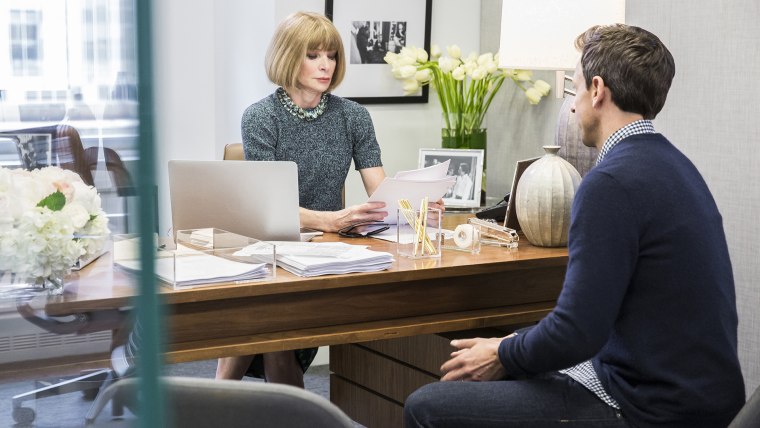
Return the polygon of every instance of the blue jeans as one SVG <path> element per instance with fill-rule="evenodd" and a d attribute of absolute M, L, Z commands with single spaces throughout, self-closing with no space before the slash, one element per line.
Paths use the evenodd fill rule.
<path fill-rule="evenodd" d="M 522 380 L 508 380 L 485 382 L 438 382 L 426 385 L 416 391 L 407 398 L 404 409 L 404 423 L 406 428 L 421 427 L 613 427 L 629 427 L 621 412 L 611 407 L 581 385 L 566 375 L 557 372 L 553 372 Z"/>

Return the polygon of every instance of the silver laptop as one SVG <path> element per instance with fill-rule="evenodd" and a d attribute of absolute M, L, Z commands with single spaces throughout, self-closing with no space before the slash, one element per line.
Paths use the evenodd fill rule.
<path fill-rule="evenodd" d="M 296 163 L 288 161 L 220 161 L 170 160 L 168 165 L 173 231 L 201 228 L 217 228 L 261 240 L 277 241 L 300 241 L 298 176 Z"/>

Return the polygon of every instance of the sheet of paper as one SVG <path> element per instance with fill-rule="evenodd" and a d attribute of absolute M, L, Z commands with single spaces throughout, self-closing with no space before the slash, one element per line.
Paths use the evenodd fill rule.
<path fill-rule="evenodd" d="M 447 175 L 450 159 L 448 159 L 444 162 L 420 169 L 405 171 L 401 171 L 397 172 L 394 178 L 408 180 L 434 180 L 442 178 Z"/>
<path fill-rule="evenodd" d="M 427 196 L 429 202 L 435 202 L 444 196 L 449 188 L 455 184 L 455 177 L 445 176 L 436 180 L 424 181 L 398 179 L 387 177 L 381 183 L 375 191 L 368 199 L 369 202 L 379 201 L 385 202 L 386 206 L 384 209 L 388 214 L 383 221 L 387 223 L 395 224 L 397 220 L 396 215 L 399 199 L 407 199 L 415 207 L 419 206 L 421 200 Z"/>

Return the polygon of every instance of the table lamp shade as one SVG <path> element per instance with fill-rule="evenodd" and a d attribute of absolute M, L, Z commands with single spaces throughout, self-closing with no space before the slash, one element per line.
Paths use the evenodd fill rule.
<path fill-rule="evenodd" d="M 577 36 L 592 26 L 625 22 L 625 0 L 538 0 L 530 2 L 511 0 L 503 0 L 499 60 L 499 66 L 503 68 L 535 70 L 574 70 L 581 54 L 575 49 L 574 42 Z"/>

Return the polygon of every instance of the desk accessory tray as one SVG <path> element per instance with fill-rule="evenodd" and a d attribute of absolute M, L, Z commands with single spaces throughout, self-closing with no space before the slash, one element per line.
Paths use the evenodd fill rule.
<path fill-rule="evenodd" d="M 274 279 L 276 275 L 275 245 L 252 238 L 215 228 L 181 230 L 177 232 L 176 247 L 172 248 L 161 246 L 157 248 L 154 266 L 155 274 L 162 284 L 174 289 L 208 286 L 223 283 L 232 283 L 236 284 Z M 140 242 L 129 236 L 124 241 L 118 234 L 114 239 L 114 264 L 129 271 L 140 271 L 139 251 L 135 250 Z M 256 246 L 257 250 L 255 254 L 245 253 L 244 249 L 251 246 Z"/>

